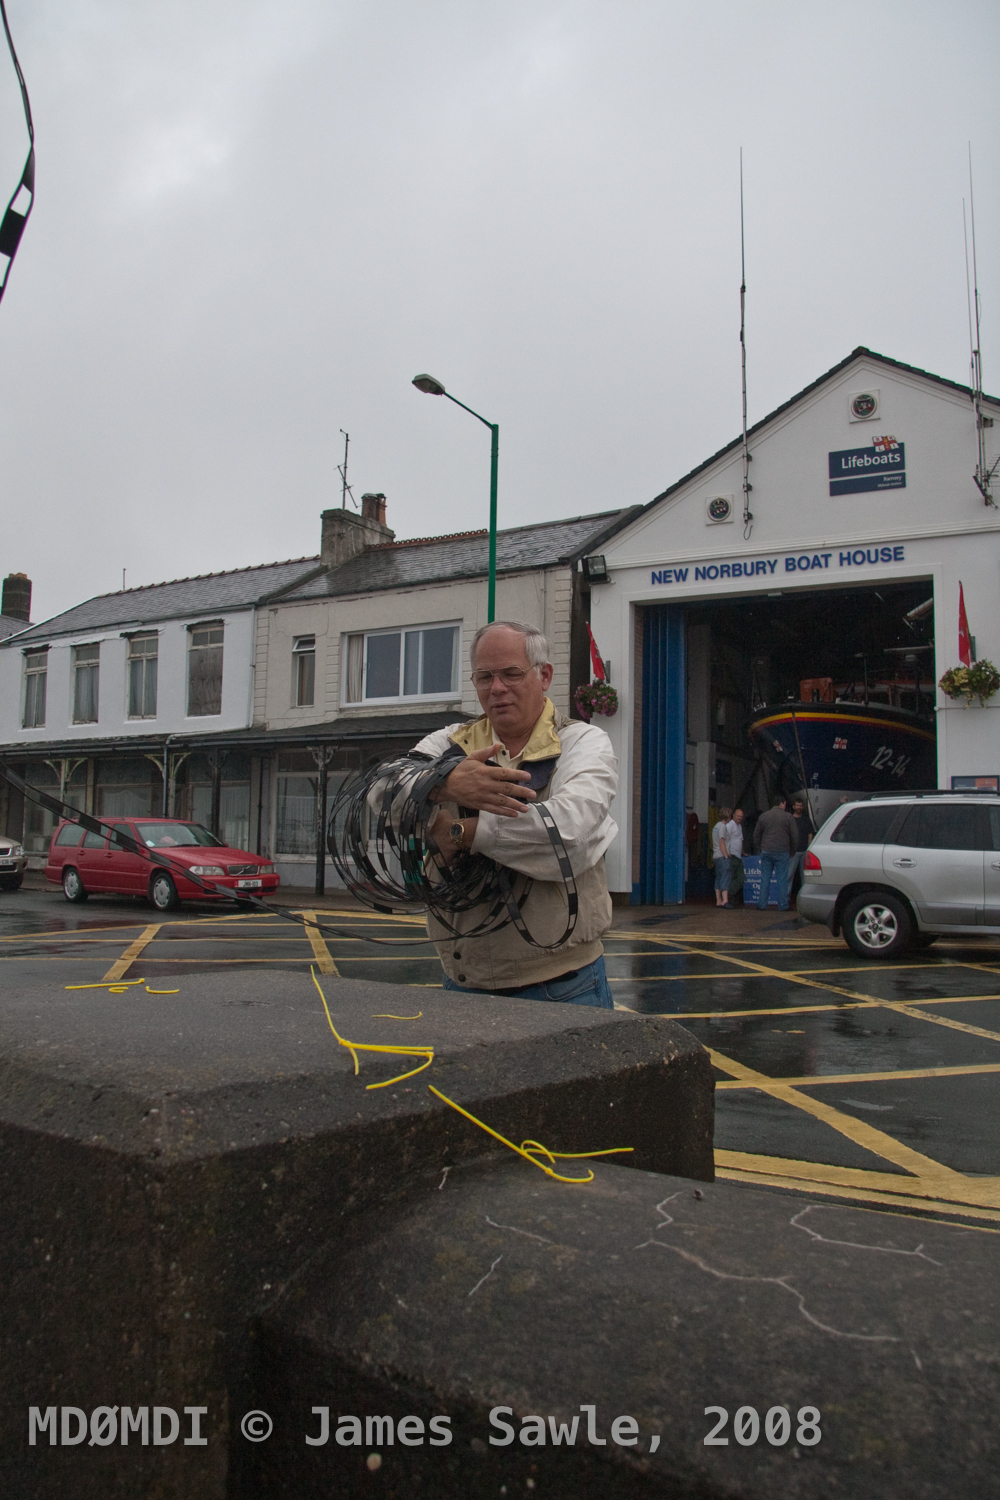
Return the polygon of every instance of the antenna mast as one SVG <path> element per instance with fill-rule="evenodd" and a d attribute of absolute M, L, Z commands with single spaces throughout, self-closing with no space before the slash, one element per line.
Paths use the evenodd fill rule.
<path fill-rule="evenodd" d="M 983 395 L 980 344 L 980 320 L 981 306 L 978 284 L 971 149 L 971 141 L 969 147 L 970 215 L 972 237 L 972 306 L 970 310 L 970 351 L 974 409 L 976 414 L 977 442 L 977 466 L 973 477 L 986 505 L 996 507 L 991 491 L 991 483 L 1000 461 L 999 457 L 990 468 L 987 464 L 986 453 L 985 428 L 993 425 L 993 418 L 985 417 L 982 408 Z M 968 299 L 968 235 L 966 231 L 966 266 Z M 963 201 L 963 229 L 965 232 L 965 206 Z"/>
<path fill-rule="evenodd" d="M 343 463 L 339 465 L 337 470 L 342 479 L 342 508 L 346 509 L 347 497 L 350 493 L 352 504 L 357 508 L 357 503 L 353 495 L 353 491 L 347 480 L 348 454 L 350 440 L 349 435 L 344 429 L 339 429 L 345 438 L 344 455 Z"/>
<path fill-rule="evenodd" d="M 743 155 L 740 147 L 740 198 L 741 254 L 740 321 L 741 364 L 742 372 L 742 431 L 744 539 L 749 540 L 752 529 L 753 516 L 749 508 L 749 495 L 752 489 L 749 479 L 749 466 L 751 459 L 748 447 L 747 430 L 746 342 L 745 337 L 745 302 L 746 298 L 745 265 L 744 206 L 743 197 Z"/>

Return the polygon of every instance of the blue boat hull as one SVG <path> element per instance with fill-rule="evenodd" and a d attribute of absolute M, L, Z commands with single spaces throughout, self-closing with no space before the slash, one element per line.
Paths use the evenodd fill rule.
<path fill-rule="evenodd" d="M 902 709 L 853 703 L 788 703 L 763 708 L 749 727 L 749 736 L 756 750 L 774 772 L 779 790 L 791 793 L 807 787 L 814 818 L 823 820 L 845 796 L 932 788 L 937 786 L 936 737 L 933 722 Z"/>

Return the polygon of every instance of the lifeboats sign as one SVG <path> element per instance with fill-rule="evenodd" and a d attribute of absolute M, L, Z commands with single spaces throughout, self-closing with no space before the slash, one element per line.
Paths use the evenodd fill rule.
<path fill-rule="evenodd" d="M 905 465 L 905 445 L 889 435 L 875 438 L 871 447 L 837 451 L 828 453 L 829 473 L 829 492 L 831 496 L 879 490 L 901 489 L 906 486 Z"/>

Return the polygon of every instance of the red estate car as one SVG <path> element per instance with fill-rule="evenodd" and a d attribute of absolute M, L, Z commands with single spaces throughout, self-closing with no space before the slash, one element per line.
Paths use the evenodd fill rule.
<path fill-rule="evenodd" d="M 102 835 L 86 832 L 76 823 L 63 820 L 51 841 L 44 876 L 54 883 L 61 883 L 67 900 L 80 903 L 93 893 L 145 895 L 156 909 L 167 912 L 183 899 L 211 899 L 211 894 L 186 878 L 176 867 L 181 865 L 227 894 L 245 891 L 266 895 L 276 890 L 280 882 L 272 862 L 245 851 L 228 847 L 201 825 L 181 820 L 162 818 L 100 819 L 108 831 Z M 149 848 L 161 851 L 174 862 L 169 872 L 109 841 L 110 832 L 115 829 Z"/>

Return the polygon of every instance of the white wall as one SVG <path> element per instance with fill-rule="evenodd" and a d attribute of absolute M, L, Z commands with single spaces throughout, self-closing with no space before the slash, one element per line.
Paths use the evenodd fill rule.
<path fill-rule="evenodd" d="M 621 710 L 607 725 L 620 759 L 623 775 L 614 815 L 622 831 L 607 858 L 611 889 L 631 890 L 632 802 L 629 782 L 636 726 L 632 704 L 634 612 L 637 605 L 727 599 L 775 590 L 787 592 L 923 578 L 934 581 L 937 674 L 958 663 L 958 587 L 961 580 L 978 655 L 1000 663 L 1000 512 L 986 507 L 972 479 L 976 458 L 975 418 L 969 398 L 932 381 L 862 359 L 751 439 L 751 509 L 755 518 L 749 540 L 743 537 L 741 454 L 737 451 L 704 471 L 605 546 L 611 583 L 592 591 L 592 622 L 603 649 L 630 667 L 616 675 Z M 1000 774 L 1000 697 L 986 708 L 957 706 L 938 692 L 939 785 L 948 787 L 952 774 Z M 905 445 L 906 488 L 829 497 L 828 452 L 871 447 L 871 437 L 887 433 Z M 873 422 L 849 422 L 848 394 L 873 386 L 880 390 L 880 416 Z M 706 523 L 706 503 L 716 494 L 732 495 L 737 519 L 721 526 Z M 844 563 L 841 555 L 878 548 L 878 562 Z M 997 456 L 1000 423 L 988 433 L 991 461 Z M 742 577 L 743 566 L 766 562 L 769 572 Z M 699 579 L 696 570 L 726 566 L 726 575 Z M 799 570 L 801 557 L 820 558 L 819 566 Z M 890 548 L 891 561 L 882 561 L 882 547 Z"/>
<path fill-rule="evenodd" d="M 470 680 L 469 651 L 475 631 L 486 622 L 486 584 L 478 579 L 346 598 L 338 597 L 269 606 L 262 611 L 258 630 L 255 723 L 270 728 L 288 728 L 333 720 L 340 715 L 374 717 L 455 707 L 457 717 L 480 712 Z M 388 706 L 342 705 L 341 656 L 344 634 L 373 630 L 460 621 L 463 630 L 459 692 L 437 699 L 402 699 Z M 569 701 L 571 570 L 565 567 L 498 578 L 496 616 L 531 623 L 546 633 L 555 670 L 550 696 L 565 711 Z M 293 707 L 293 647 L 296 636 L 316 636 L 316 692 L 313 706 Z"/>
<path fill-rule="evenodd" d="M 0 650 L 0 741 L 33 746 L 66 739 L 80 741 L 174 733 L 198 734 L 249 726 L 254 652 L 254 611 L 204 614 L 185 620 L 143 623 L 142 631 L 159 631 L 157 715 L 151 719 L 128 719 L 128 644 L 119 627 L 51 640 L 48 655 L 45 726 L 33 730 L 21 727 L 24 690 L 24 648 L 16 645 Z M 192 717 L 187 716 L 188 624 L 207 618 L 224 620 L 222 713 L 214 716 Z M 100 641 L 99 720 L 90 724 L 73 724 L 72 647 Z"/>

